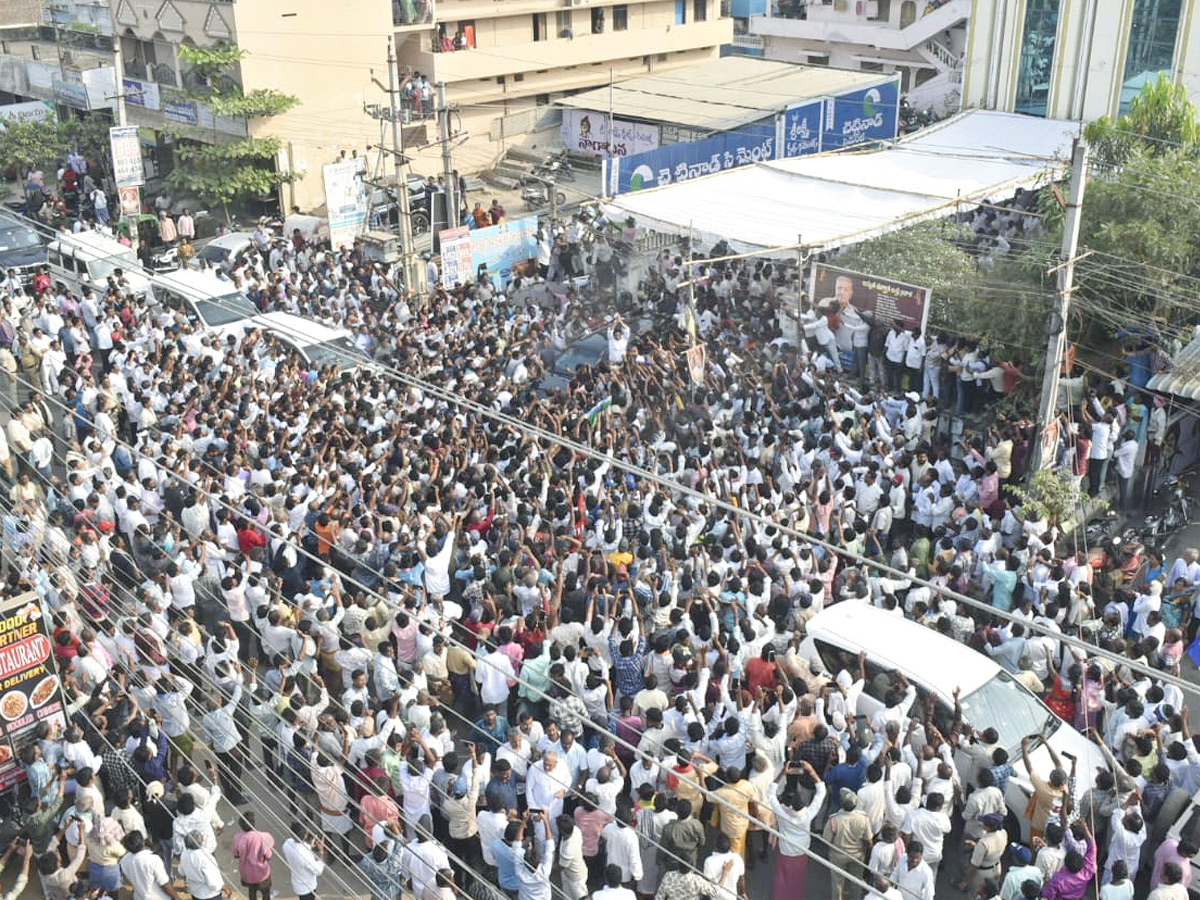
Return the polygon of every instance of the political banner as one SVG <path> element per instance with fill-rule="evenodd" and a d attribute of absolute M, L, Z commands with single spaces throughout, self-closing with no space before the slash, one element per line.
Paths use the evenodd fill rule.
<path fill-rule="evenodd" d="M 905 330 L 917 329 L 924 332 L 929 312 L 931 289 L 817 263 L 813 268 L 809 294 L 819 311 L 833 314 L 841 320 L 854 310 L 869 322 L 889 325 L 894 322 L 900 322 Z M 839 334 L 839 347 L 843 341 Z"/>
<path fill-rule="evenodd" d="M 453 228 L 440 230 L 438 234 L 440 247 L 441 265 L 441 282 L 444 287 L 451 288 L 464 283 L 473 277 L 471 266 L 471 253 L 470 230 L 466 225 Z"/>
<path fill-rule="evenodd" d="M 564 108 L 560 132 L 563 145 L 569 150 L 604 156 L 609 156 L 609 117 L 601 112 Z M 622 157 L 654 150 L 660 146 L 661 134 L 659 125 L 614 119 L 613 124 L 612 155 Z"/>
<path fill-rule="evenodd" d="M 51 622 L 44 616 L 37 594 L 28 592 L 0 605 L 0 791 L 25 778 L 21 755 L 27 746 L 35 741 L 35 729 L 42 722 L 66 727 L 66 708 L 53 651 Z"/>
<path fill-rule="evenodd" d="M 822 149 L 827 151 L 868 141 L 894 139 L 897 135 L 899 111 L 899 82 L 898 78 L 867 88 L 846 93 L 826 100 L 824 106 L 824 121 L 821 138 Z"/>
<path fill-rule="evenodd" d="M 610 194 L 615 195 L 655 187 L 660 187 L 759 162 L 769 161 L 775 158 L 776 135 L 773 127 L 770 132 L 731 132 L 701 141 L 671 145 L 645 153 L 614 159 L 608 170 Z"/>
<path fill-rule="evenodd" d="M 500 287 L 504 288 L 521 269 L 532 269 L 536 261 L 538 221 L 536 215 L 469 231 L 471 254 L 471 274 L 477 281 L 481 265 L 486 265 L 489 275 L 497 280 Z"/>
<path fill-rule="evenodd" d="M 365 159 L 357 158 L 342 162 L 323 165 L 323 175 L 331 245 L 335 249 L 352 247 L 355 239 L 364 231 L 368 212 L 368 191 L 364 182 Z"/>
<path fill-rule="evenodd" d="M 110 145 L 113 163 L 113 178 L 118 187 L 137 187 L 145 184 L 145 180 L 139 135 L 137 126 L 114 126 L 109 128 L 110 136 Z"/>
<path fill-rule="evenodd" d="M 778 151 L 777 158 L 789 158 L 821 152 L 822 123 L 824 112 L 824 100 L 816 100 L 788 107 L 778 119 L 777 145 Z"/>

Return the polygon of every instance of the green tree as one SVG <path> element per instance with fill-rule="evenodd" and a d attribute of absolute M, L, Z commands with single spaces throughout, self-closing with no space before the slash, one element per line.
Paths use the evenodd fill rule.
<path fill-rule="evenodd" d="M 1127 113 L 1114 120 L 1106 115 L 1087 126 L 1085 136 L 1092 149 L 1096 167 L 1103 169 L 1121 168 L 1135 155 L 1142 153 L 1154 156 L 1165 155 L 1181 148 L 1189 155 L 1196 155 L 1200 147 L 1200 122 L 1195 108 L 1189 99 L 1186 87 L 1181 83 L 1172 82 L 1167 74 L 1161 72 L 1155 81 L 1147 83 L 1133 100 Z"/>
<path fill-rule="evenodd" d="M 113 124 L 105 115 L 93 113 L 73 118 L 59 125 L 61 139 L 68 148 L 76 150 L 88 160 L 102 160 L 105 171 L 111 173 L 112 169 L 109 131 Z"/>
<path fill-rule="evenodd" d="M 248 137 L 226 143 L 206 142 L 198 129 L 176 129 L 176 166 L 165 180 L 170 190 L 195 194 L 207 202 L 222 205 L 228 219 L 230 204 L 241 198 L 268 195 L 295 177 L 292 173 L 279 172 L 274 164 L 282 143 L 275 138 Z M 248 119 L 264 118 L 284 113 L 299 104 L 298 98 L 272 89 L 260 89 L 246 93 L 236 78 L 236 67 L 245 54 L 233 44 L 219 43 L 208 47 L 185 45 L 179 48 L 179 59 L 190 67 L 185 76 L 191 98 L 206 103 L 215 115 Z"/>
<path fill-rule="evenodd" d="M 1200 205 L 1187 187 L 1200 177 L 1200 120 L 1183 87 L 1162 76 L 1145 86 L 1126 114 L 1115 121 L 1105 117 L 1090 125 L 1085 132 L 1096 161 L 1084 199 L 1080 231 L 1080 252 L 1075 272 L 1077 306 L 1108 332 L 1149 316 L 1178 320 L 1179 297 L 1192 295 L 1192 280 L 1200 274 Z M 1040 200 L 1047 234 L 1045 243 L 1034 248 L 1025 259 L 1031 270 L 1044 270 L 1057 264 L 1064 220 L 1061 196 L 1066 188 L 1044 191 Z"/>
<path fill-rule="evenodd" d="M 1006 486 L 1005 491 L 1015 498 L 1032 518 L 1048 520 L 1052 525 L 1065 524 L 1081 513 L 1086 504 L 1094 510 L 1100 510 L 1108 505 L 1105 501 L 1088 497 L 1073 477 L 1067 472 L 1046 468 L 1033 473 L 1026 487 L 1018 485 Z"/>
<path fill-rule="evenodd" d="M 40 167 L 53 173 L 60 159 L 64 157 L 68 148 L 58 122 L 48 120 L 44 122 L 5 122 L 0 128 L 0 160 L 17 168 L 17 179 L 24 179 L 27 171 L 34 167 Z"/>

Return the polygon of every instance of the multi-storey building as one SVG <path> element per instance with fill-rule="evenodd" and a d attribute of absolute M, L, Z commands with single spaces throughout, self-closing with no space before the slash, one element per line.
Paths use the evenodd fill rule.
<path fill-rule="evenodd" d="M 572 0 L 423 0 L 419 3 L 396 0 L 397 52 L 402 69 L 431 83 L 445 82 L 448 102 L 456 108 L 455 128 L 469 137 L 454 147 L 455 161 L 464 172 L 489 166 L 508 143 L 544 129 L 547 143 L 556 140 L 558 115 L 554 101 L 568 94 L 632 76 L 686 66 L 717 57 L 732 35 L 731 21 L 717 0 L 632 0 L 620 3 Z M 418 153 L 438 154 L 436 145 Z M 428 142 L 437 137 L 430 122 Z"/>
<path fill-rule="evenodd" d="M 1090 121 L 1104 114 L 1115 115 L 1125 110 L 1144 84 L 1162 73 L 1187 86 L 1194 101 L 1200 96 L 1200 1 L 1190 0 L 972 0 L 971 29 L 963 87 L 964 104 L 1059 118 Z"/>
<path fill-rule="evenodd" d="M 901 75 L 901 87 L 914 107 L 932 106 L 939 112 L 957 111 L 959 104 L 963 59 L 972 0 L 735 0 L 736 33 L 733 43 L 735 52 L 753 53 L 771 59 Z"/>

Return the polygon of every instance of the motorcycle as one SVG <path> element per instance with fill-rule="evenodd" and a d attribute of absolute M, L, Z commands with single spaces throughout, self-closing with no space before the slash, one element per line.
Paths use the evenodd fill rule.
<path fill-rule="evenodd" d="M 526 210 L 534 210 L 543 208 L 550 205 L 550 190 L 554 190 L 554 199 L 559 207 L 566 204 L 566 196 L 553 185 L 548 186 L 540 183 L 534 183 L 523 186 L 522 197 Z"/>
<path fill-rule="evenodd" d="M 1167 507 L 1161 515 L 1147 515 L 1144 520 L 1144 533 L 1153 540 L 1172 535 L 1191 524 L 1190 515 L 1190 500 L 1186 492 L 1183 480 L 1178 475 L 1171 475 L 1164 482 L 1157 493 L 1167 489 L 1171 494 Z"/>

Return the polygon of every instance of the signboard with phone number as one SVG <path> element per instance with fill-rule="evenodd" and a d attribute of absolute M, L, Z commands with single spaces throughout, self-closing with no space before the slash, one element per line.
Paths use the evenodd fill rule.
<path fill-rule="evenodd" d="M 53 649 L 50 623 L 43 613 L 37 594 L 27 593 L 0 605 L 0 791 L 26 778 L 20 757 L 28 744 L 33 743 L 37 726 L 43 722 L 66 727 L 66 706 Z"/>

